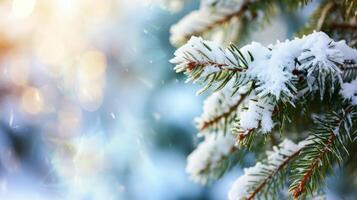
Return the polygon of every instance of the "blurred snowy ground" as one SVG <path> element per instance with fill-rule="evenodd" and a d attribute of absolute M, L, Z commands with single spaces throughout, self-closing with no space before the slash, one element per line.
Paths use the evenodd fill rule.
<path fill-rule="evenodd" d="M 3 0 L 0 5 L 0 199 L 11 200 L 36 200 L 49 199 L 82 200 L 127 199 L 167 200 L 182 199 L 224 199 L 230 186 L 241 171 L 236 169 L 216 183 L 208 187 L 202 187 L 191 182 L 185 172 L 186 157 L 198 142 L 194 134 L 193 118 L 201 113 L 202 97 L 195 96 L 198 87 L 183 83 L 183 77 L 176 75 L 168 61 L 172 56 L 174 49 L 169 43 L 169 27 L 186 13 L 198 5 L 197 0 L 190 3 L 179 13 L 171 13 L 164 4 L 152 4 L 148 1 L 138 0 Z M 268 31 L 254 37 L 266 43 L 284 39 L 288 32 L 279 19 Z M 184 5 L 169 4 L 170 8 L 176 9 Z M 273 35 L 273 41 L 260 35 Z"/>

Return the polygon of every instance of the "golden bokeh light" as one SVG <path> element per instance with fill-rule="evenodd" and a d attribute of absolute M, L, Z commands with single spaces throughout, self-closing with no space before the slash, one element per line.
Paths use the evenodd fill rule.
<path fill-rule="evenodd" d="M 41 91 L 37 89 L 32 87 L 29 87 L 24 90 L 24 91 L 21 98 L 21 106 L 24 111 L 29 114 L 33 114 L 32 115 L 38 114 L 43 110 L 44 106 L 44 100 L 43 95 Z"/>
<path fill-rule="evenodd" d="M 105 55 L 99 51 L 93 50 L 84 53 L 80 58 L 78 65 L 78 73 L 77 71 L 78 77 L 78 91 L 77 93 L 79 102 L 83 108 L 89 111 L 94 111 L 98 109 L 102 102 L 103 96 L 104 75 L 106 68 L 107 63 Z"/>
<path fill-rule="evenodd" d="M 38 43 L 35 47 L 36 54 L 38 58 L 43 64 L 48 65 L 52 65 L 50 66 L 57 65 L 65 60 L 65 48 L 64 44 L 61 39 L 57 36 L 49 35 L 51 33 L 45 35 L 41 35 L 38 39 Z"/>
<path fill-rule="evenodd" d="M 81 57 L 78 65 L 79 69 L 78 73 L 81 78 L 83 78 L 94 81 L 102 77 L 105 71 L 106 67 L 106 59 L 104 54 L 98 51 L 86 51 Z"/>
<path fill-rule="evenodd" d="M 36 3 L 36 0 L 13 0 L 12 3 L 12 9 L 13 15 L 17 18 L 25 18 L 31 15 L 31 13 L 32 13 Z"/>

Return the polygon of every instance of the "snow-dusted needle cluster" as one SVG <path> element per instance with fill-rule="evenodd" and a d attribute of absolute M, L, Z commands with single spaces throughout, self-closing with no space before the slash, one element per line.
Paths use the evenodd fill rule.
<path fill-rule="evenodd" d="M 266 190 L 269 186 L 269 181 L 278 178 L 279 174 L 285 172 L 285 168 L 289 161 L 290 160 L 297 155 L 303 146 L 298 144 L 296 144 L 286 138 L 278 147 L 274 146 L 273 151 L 267 151 L 267 159 L 262 162 L 258 162 L 255 166 L 248 168 L 244 169 L 244 174 L 235 181 L 228 194 L 229 200 L 240 200 L 253 199 L 261 194 L 263 190 Z M 275 191 L 271 191 L 272 193 Z"/>
<path fill-rule="evenodd" d="M 235 141 L 231 134 L 224 134 L 221 132 L 217 132 L 219 133 L 207 135 L 204 139 L 204 141 L 199 144 L 196 150 L 195 150 L 189 155 L 187 160 L 188 162 L 186 168 L 186 172 L 190 174 L 191 179 L 196 182 L 203 184 L 206 184 L 210 177 L 210 174 L 213 174 L 215 169 L 224 158 L 234 151 L 234 147 Z"/>
<path fill-rule="evenodd" d="M 201 135 L 205 133 L 210 132 L 209 128 L 213 126 L 217 128 L 217 125 L 223 125 L 234 119 L 238 113 L 245 99 L 248 92 L 249 88 L 245 87 L 240 88 L 233 96 L 234 89 L 231 87 L 226 87 L 221 90 L 215 92 L 204 101 L 203 108 L 203 112 L 199 118 L 198 116 L 195 120 L 198 129 Z"/>
<path fill-rule="evenodd" d="M 240 126 L 244 131 L 249 130 L 257 128 L 259 124 L 258 124 L 260 121 L 261 129 L 262 133 L 265 133 L 270 132 L 274 125 L 272 118 L 272 114 L 274 109 L 274 106 L 272 102 L 269 102 L 269 100 L 265 101 L 254 99 L 250 99 L 247 108 L 247 110 L 242 111 L 240 115 L 239 116 L 240 122 L 239 120 Z"/>
<path fill-rule="evenodd" d="M 189 76 L 191 71 L 201 66 L 204 73 L 200 76 L 204 76 L 214 72 L 217 72 L 223 69 L 233 69 L 238 63 L 234 61 L 234 56 L 231 52 L 227 50 L 223 50 L 219 45 L 213 42 L 209 41 L 205 41 L 199 37 L 192 37 L 189 42 L 181 47 L 174 53 L 175 57 L 169 61 L 177 66 L 174 68 L 178 74 L 180 72 L 186 72 Z M 189 77 L 187 81 L 191 81 L 195 79 L 195 77 Z"/>

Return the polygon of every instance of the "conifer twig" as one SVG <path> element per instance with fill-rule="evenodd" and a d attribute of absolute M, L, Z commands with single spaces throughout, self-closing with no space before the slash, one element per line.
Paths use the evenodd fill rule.
<path fill-rule="evenodd" d="M 247 197 L 247 200 L 253 200 L 256 195 L 263 189 L 268 182 L 270 180 L 279 173 L 282 169 L 288 165 L 290 161 L 296 157 L 301 151 L 301 149 L 299 149 L 291 155 L 285 158 L 285 160 L 280 164 L 276 170 L 270 173 L 256 189 Z"/>
<path fill-rule="evenodd" d="M 295 168 L 296 173 L 296 177 L 293 182 L 290 188 L 291 195 L 294 199 L 298 199 L 299 196 L 306 191 L 306 188 L 313 177 L 315 173 L 319 173 L 317 170 L 324 167 L 324 169 L 332 164 L 330 159 L 330 155 L 333 155 L 337 157 L 340 162 L 342 158 L 338 149 L 338 145 L 341 145 L 345 149 L 343 142 L 347 142 L 347 140 L 351 140 L 351 136 L 347 133 L 353 125 L 353 118 L 355 118 L 357 114 L 353 109 L 355 109 L 351 104 L 341 111 L 341 115 L 335 114 L 324 116 L 324 118 L 316 118 L 316 133 L 309 138 L 305 140 L 307 144 L 306 147 L 302 151 L 302 158 L 296 163 L 299 167 Z M 306 164 L 300 165 L 297 163 L 301 162 L 305 162 L 306 160 Z M 326 171 L 322 169 L 322 171 Z"/>
<path fill-rule="evenodd" d="M 320 153 L 311 163 L 301 180 L 300 184 L 292 190 L 292 195 L 294 199 L 298 199 L 298 197 L 302 194 L 305 189 L 307 183 L 311 177 L 314 171 L 320 162 L 320 161 L 325 155 L 325 154 L 329 152 L 336 138 L 336 135 L 332 132 L 329 138 L 328 139 L 325 147 Z"/>
<path fill-rule="evenodd" d="M 200 127 L 199 128 L 200 133 L 202 131 L 221 120 L 228 117 L 229 116 L 235 111 L 236 111 L 239 106 L 245 99 L 248 94 L 248 92 L 243 94 L 242 94 L 240 98 L 237 102 L 237 103 L 230 107 L 228 111 L 208 121 L 204 121 Z"/>
<path fill-rule="evenodd" d="M 236 180 L 230 190 L 228 195 L 230 200 L 235 200 L 239 199 L 251 200 L 257 197 L 265 196 L 268 194 L 276 196 L 280 189 L 283 184 L 281 184 L 280 180 L 285 181 L 280 177 L 284 177 L 286 172 L 287 166 L 293 158 L 294 159 L 301 151 L 303 145 L 299 144 L 296 144 L 286 138 L 279 146 L 274 146 L 272 151 L 267 151 L 267 158 L 258 163 L 254 166 L 246 169 L 244 169 L 244 174 Z M 275 183 L 275 181 L 279 181 L 279 183 Z"/>

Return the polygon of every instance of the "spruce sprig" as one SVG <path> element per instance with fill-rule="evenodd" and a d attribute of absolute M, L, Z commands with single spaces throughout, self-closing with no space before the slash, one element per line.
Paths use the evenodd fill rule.
<path fill-rule="evenodd" d="M 306 145 L 303 149 L 298 158 L 292 165 L 292 172 L 290 178 L 292 182 L 290 186 L 290 191 L 293 197 L 297 198 L 305 192 L 312 192 L 317 190 L 323 181 L 327 173 L 331 171 L 335 163 L 340 165 L 344 162 L 344 157 L 348 155 L 348 144 L 354 141 L 356 135 L 355 135 L 357 119 L 357 107 L 350 105 L 338 112 L 334 112 L 315 118 L 314 122 L 316 127 L 311 131 L 311 136 L 306 139 Z"/>

